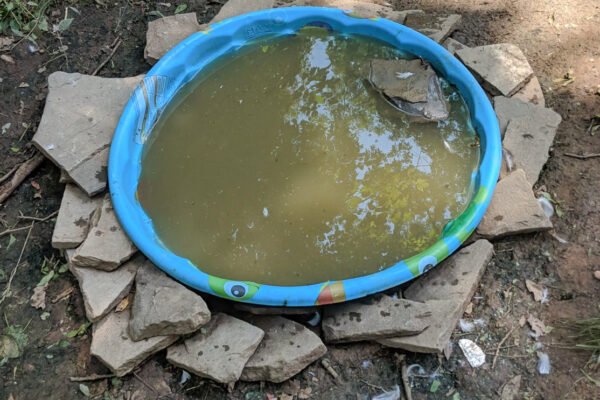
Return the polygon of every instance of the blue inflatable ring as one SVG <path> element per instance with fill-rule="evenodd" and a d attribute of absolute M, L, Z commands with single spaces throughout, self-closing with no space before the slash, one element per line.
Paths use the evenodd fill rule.
<path fill-rule="evenodd" d="M 193 288 L 228 299 L 265 305 L 288 306 L 309 306 L 335 303 L 358 298 L 393 287 L 413 279 L 436 265 L 460 247 L 478 225 L 489 203 L 498 178 L 501 160 L 501 143 L 498 123 L 493 109 L 484 92 L 469 71 L 445 49 L 427 37 L 404 26 L 381 18 L 360 16 L 344 10 L 313 7 L 292 7 L 254 12 L 218 22 L 184 40 L 162 58 L 149 72 L 133 93 L 122 114 L 112 141 L 109 160 L 109 186 L 116 213 L 124 229 L 138 248 L 159 267 L 172 277 Z M 473 125 L 480 139 L 481 161 L 475 177 L 475 193 L 466 211 L 447 225 L 438 241 L 426 250 L 377 273 L 345 280 L 298 286 L 275 286 L 246 281 L 238 282 L 207 274 L 188 260 L 173 253 L 163 245 L 153 229 L 152 222 L 135 198 L 141 169 L 142 148 L 161 112 L 181 87 L 192 80 L 206 66 L 225 54 L 235 51 L 256 38 L 293 34 L 305 25 L 327 26 L 335 31 L 373 37 L 429 61 L 438 72 L 459 89 L 469 108 Z"/>

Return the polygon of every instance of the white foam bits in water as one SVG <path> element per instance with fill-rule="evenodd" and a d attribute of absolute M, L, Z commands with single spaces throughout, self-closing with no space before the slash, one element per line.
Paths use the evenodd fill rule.
<path fill-rule="evenodd" d="M 416 123 L 387 103 L 368 82 L 370 59 L 394 59 L 408 56 L 384 44 L 367 38 L 336 35 L 320 29 L 307 29 L 293 36 L 257 42 L 223 58 L 206 69 L 173 100 L 160 119 L 145 146 L 137 197 L 164 244 L 173 252 L 188 259 L 205 272 L 224 278 L 280 285 L 299 285 L 360 276 L 382 270 L 438 241 L 445 224 L 462 213 L 472 196 L 474 172 L 478 166 L 479 152 L 477 137 L 470 125 L 467 107 L 455 88 L 442 81 L 443 92 L 452 107 L 449 119 L 435 123 Z"/>

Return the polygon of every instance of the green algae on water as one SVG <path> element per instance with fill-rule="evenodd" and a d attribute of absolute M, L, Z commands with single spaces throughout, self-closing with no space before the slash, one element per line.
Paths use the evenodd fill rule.
<path fill-rule="evenodd" d="M 476 134 L 470 125 L 468 109 L 456 89 L 442 80 L 443 91 L 451 106 L 450 118 L 439 123 L 417 123 L 393 108 L 369 85 L 369 59 L 395 59 L 408 56 L 381 42 L 358 36 L 343 36 L 316 29 L 305 29 L 294 36 L 258 41 L 218 60 L 181 91 L 163 114 L 146 143 L 137 195 L 158 236 L 171 251 L 187 259 L 209 274 L 232 280 L 246 280 L 275 285 L 299 285 L 355 277 L 377 272 L 419 252 L 438 240 L 445 225 L 464 211 L 473 193 L 472 177 L 480 159 Z"/>

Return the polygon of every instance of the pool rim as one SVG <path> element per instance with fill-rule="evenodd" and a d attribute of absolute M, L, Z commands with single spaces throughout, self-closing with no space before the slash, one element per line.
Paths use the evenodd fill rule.
<path fill-rule="evenodd" d="M 195 289 L 228 299 L 256 304 L 278 306 L 314 306 L 351 300 L 388 289 L 413 279 L 435 266 L 458 249 L 476 228 L 489 204 L 499 175 L 501 160 L 501 145 L 498 121 L 486 94 L 466 67 L 444 48 L 429 38 L 400 24 L 382 18 L 364 16 L 345 10 L 315 7 L 284 7 L 245 14 L 218 22 L 182 41 L 157 62 L 134 91 L 121 116 L 113 138 L 109 156 L 108 175 L 110 193 L 115 211 L 123 228 L 134 243 L 153 263 L 175 279 Z M 480 163 L 475 178 L 475 193 L 464 213 L 447 224 L 439 240 L 427 249 L 378 272 L 349 279 L 294 286 L 278 286 L 246 281 L 237 281 L 206 274 L 188 260 L 173 253 L 164 246 L 154 231 L 151 221 L 137 200 L 137 185 L 141 168 L 141 151 L 150 131 L 163 110 L 178 90 L 215 59 L 257 38 L 292 33 L 311 22 L 331 27 L 336 31 L 370 36 L 426 59 L 447 80 L 458 88 L 470 111 L 472 124 L 480 139 L 481 151 Z"/>

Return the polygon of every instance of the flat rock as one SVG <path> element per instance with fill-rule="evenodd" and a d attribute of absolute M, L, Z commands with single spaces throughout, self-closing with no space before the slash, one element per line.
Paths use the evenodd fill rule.
<path fill-rule="evenodd" d="M 332 8 L 336 8 L 350 11 L 352 16 L 369 17 L 376 17 L 385 18 L 398 23 L 403 24 L 407 16 L 413 14 L 419 14 L 424 13 L 420 10 L 412 10 L 396 11 L 388 5 L 382 4 L 377 4 L 377 2 L 369 2 L 358 0 L 297 0 L 286 4 L 283 6 L 310 6 Z"/>
<path fill-rule="evenodd" d="M 155 63 L 176 45 L 183 40 L 194 33 L 200 31 L 201 27 L 197 20 L 196 13 L 183 13 L 156 19 L 149 22 L 146 34 L 146 45 L 144 51 L 144 58 L 151 64 Z"/>
<path fill-rule="evenodd" d="M 170 336 L 160 336 L 136 342 L 129 337 L 128 328 L 130 313 L 130 309 L 126 309 L 118 313 L 114 312 L 110 313 L 94 325 L 93 334 L 90 352 L 112 371 L 116 376 L 123 376 L 130 372 L 148 357 L 157 352 L 167 347 L 177 340 L 178 336 L 174 335 Z"/>
<path fill-rule="evenodd" d="M 543 107 L 545 106 L 545 100 L 543 92 L 541 86 L 537 77 L 533 76 L 519 91 L 515 93 L 512 97 L 513 98 L 521 100 L 525 102 L 529 102 Z"/>
<path fill-rule="evenodd" d="M 550 109 L 529 102 L 525 102 L 516 98 L 509 98 L 502 96 L 498 96 L 493 98 L 494 109 L 498 119 L 501 133 L 503 137 L 509 121 L 512 119 L 523 117 L 531 119 L 536 125 L 545 126 L 558 127 L 561 121 L 560 115 Z"/>
<path fill-rule="evenodd" d="M 517 169 L 497 183 L 491 202 L 476 232 L 485 237 L 494 238 L 510 235 L 549 230 L 552 229 L 552 224 L 543 211 L 531 188 L 531 183 L 527 180 L 526 173 L 521 169 Z"/>
<path fill-rule="evenodd" d="M 114 211 L 109 195 L 106 195 L 103 200 L 99 214 L 97 223 L 93 225 L 83 243 L 77 249 L 71 260 L 72 263 L 76 266 L 92 267 L 107 271 L 111 271 L 117 268 L 137 252 L 136 248 L 123 230 Z"/>
<path fill-rule="evenodd" d="M 473 295 L 493 254 L 493 245 L 486 240 L 478 240 L 472 244 L 462 249 L 416 280 L 403 294 L 407 299 L 424 302 L 430 307 L 432 313 L 430 326 L 421 333 L 413 336 L 387 338 L 378 340 L 379 343 L 389 347 L 400 348 L 410 351 L 428 353 L 442 353 L 448 344 L 452 333 Z"/>
<path fill-rule="evenodd" d="M 295 315 L 308 316 L 313 314 L 320 309 L 317 307 L 285 307 L 267 306 L 263 306 L 238 302 L 233 303 L 233 309 L 240 311 L 249 313 L 255 315 Z"/>
<path fill-rule="evenodd" d="M 52 247 L 60 249 L 74 248 L 82 243 L 87 236 L 92 215 L 101 203 L 102 197 L 91 198 L 74 184 L 66 184 L 59 211 L 54 228 L 52 239 Z"/>
<path fill-rule="evenodd" d="M 510 97 L 517 92 L 530 80 L 533 75 L 533 71 L 525 56 L 517 46 L 507 43 L 501 43 L 458 50 L 455 55 L 472 71 L 481 78 L 484 87 L 493 95 L 502 95 Z"/>
<path fill-rule="evenodd" d="M 550 119 L 545 121 L 540 121 L 527 117 L 522 117 L 511 119 L 508 123 L 503 141 L 503 146 L 508 155 L 511 159 L 513 168 L 520 168 L 524 170 L 529 183 L 534 184 L 538 181 L 540 173 L 549 156 L 549 150 L 552 145 L 558 125 L 554 122 L 559 121 L 561 118 L 557 113 L 554 121 Z"/>
<path fill-rule="evenodd" d="M 222 383 L 230 383 L 239 380 L 245 365 L 256 350 L 264 335 L 264 331 L 248 323 L 225 314 L 216 314 L 202 330 L 181 344 L 169 348 L 167 352 L 167 359 L 170 363 L 193 373 L 201 377 L 209 378 Z"/>
<path fill-rule="evenodd" d="M 246 0 L 228 0 L 222 7 L 216 15 L 209 23 L 214 23 L 243 14 L 272 8 L 276 5 L 276 0 L 254 0 L 250 1 Z"/>
<path fill-rule="evenodd" d="M 404 291 L 404 298 L 415 301 L 426 302 L 430 300 L 447 300 L 457 302 L 466 307 L 471 299 L 493 254 L 493 245 L 485 239 L 480 239 L 459 251 L 419 278 Z"/>
<path fill-rule="evenodd" d="M 327 351 L 326 347 L 318 336 L 310 330 L 298 323 L 279 316 L 261 316 L 252 318 L 249 322 L 263 330 L 266 334 L 256 351 L 247 362 L 241 374 L 241 380 L 248 381 L 268 381 L 277 383 L 285 381 L 297 374 L 310 364 L 324 355 Z"/>
<path fill-rule="evenodd" d="M 422 33 L 438 43 L 444 42 L 448 37 L 457 27 L 463 18 L 459 15 L 455 14 L 447 15 L 435 15 L 424 13 L 410 13 L 405 19 L 404 24 L 408 27 Z"/>
<path fill-rule="evenodd" d="M 378 339 L 375 341 L 387 347 L 398 348 L 413 352 L 424 353 L 443 353 L 447 346 L 459 319 L 463 316 L 464 310 L 458 302 L 443 300 L 431 300 L 426 303 L 431 309 L 431 325 L 421 333 L 412 336 L 394 337 Z"/>
<path fill-rule="evenodd" d="M 439 121 L 447 119 L 449 114 L 449 107 L 444 96 L 436 73 L 429 64 L 418 59 L 410 60 L 390 60 L 372 59 L 370 63 L 370 71 L 369 80 L 373 85 L 394 108 L 410 116 L 427 121 Z"/>
<path fill-rule="evenodd" d="M 84 301 L 85 309 L 87 318 L 92 322 L 96 322 L 111 311 L 129 293 L 139 266 L 145 261 L 143 255 L 138 255 L 117 269 L 109 272 L 87 267 L 79 267 L 69 264 L 70 271 L 74 274 L 78 281 Z"/>
<path fill-rule="evenodd" d="M 210 320 L 211 313 L 203 299 L 198 295 L 166 275 L 149 260 L 146 260 L 140 268 L 136 277 L 136 291 L 132 307 L 132 316 L 129 326 L 129 332 L 132 339 L 136 341 L 151 337 L 165 335 L 182 335 L 192 333 Z"/>
<path fill-rule="evenodd" d="M 54 72 L 48 78 L 48 94 L 43 114 L 37 131 L 32 140 L 37 147 L 60 168 L 89 196 L 99 193 L 107 187 L 107 168 L 109 147 L 121 113 L 131 94 L 144 76 L 121 78 L 104 78 L 76 73 Z"/>
<path fill-rule="evenodd" d="M 447 49 L 450 53 L 455 54 L 456 51 L 461 49 L 468 48 L 469 47 L 465 45 L 454 39 L 449 37 L 442 44 L 443 47 Z"/>
<path fill-rule="evenodd" d="M 368 301 L 359 301 L 330 306 L 326 307 L 322 325 L 322 329 L 325 341 L 331 343 L 353 342 L 367 340 L 372 340 L 380 338 L 420 334 L 431 322 L 431 311 L 429 306 L 423 303 L 402 299 L 398 299 L 385 295 L 376 295 Z"/>

